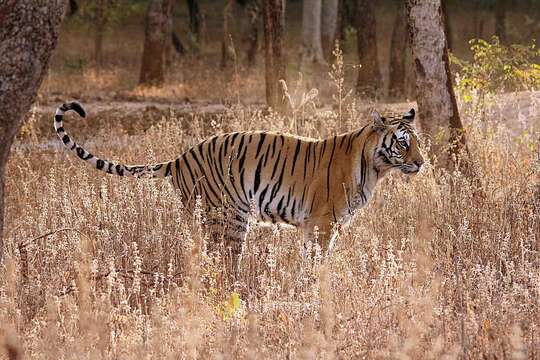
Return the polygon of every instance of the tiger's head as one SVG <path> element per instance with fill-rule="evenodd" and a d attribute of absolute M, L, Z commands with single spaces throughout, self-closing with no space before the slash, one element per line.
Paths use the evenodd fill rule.
<path fill-rule="evenodd" d="M 374 155 L 374 164 L 376 169 L 380 172 L 385 172 L 392 169 L 397 169 L 406 174 L 414 174 L 418 173 L 424 161 L 419 149 L 419 139 L 413 126 L 416 111 L 412 109 L 401 116 L 382 117 L 378 112 L 373 112 L 373 130 L 379 135 Z"/>

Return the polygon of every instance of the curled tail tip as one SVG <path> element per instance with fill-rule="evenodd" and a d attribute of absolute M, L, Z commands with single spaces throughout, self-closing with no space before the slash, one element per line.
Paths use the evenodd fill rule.
<path fill-rule="evenodd" d="M 73 110 L 78 113 L 77 114 L 83 118 L 87 117 L 86 116 L 86 112 L 82 105 L 77 101 L 72 101 L 70 102 L 64 103 L 61 108 L 63 108 L 67 110 Z"/>

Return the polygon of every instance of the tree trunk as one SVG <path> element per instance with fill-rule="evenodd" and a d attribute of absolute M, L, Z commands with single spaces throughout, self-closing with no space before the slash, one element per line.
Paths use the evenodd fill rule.
<path fill-rule="evenodd" d="M 302 33 L 302 41 L 301 64 L 314 63 L 324 63 L 324 59 L 322 47 L 321 32 L 321 20 L 322 0 L 303 0 Z"/>
<path fill-rule="evenodd" d="M 339 8 L 339 0 L 323 0 L 322 15 L 322 46 L 325 57 L 328 61 L 331 61 L 333 57 L 333 51 L 335 47 L 335 43 L 338 38 L 338 30 Z"/>
<path fill-rule="evenodd" d="M 390 97 L 395 98 L 402 97 L 405 93 L 406 59 L 409 53 L 408 45 L 407 26 L 405 5 L 400 3 L 398 9 L 394 23 L 391 41 L 389 73 L 389 93 Z"/>
<path fill-rule="evenodd" d="M 247 33 L 247 63 L 249 67 L 253 67 L 255 64 L 258 45 L 259 29 L 261 17 L 261 8 L 260 0 L 250 0 L 246 6 L 246 12 L 249 19 L 249 23 Z"/>
<path fill-rule="evenodd" d="M 441 0 L 407 0 L 407 17 L 409 22 L 408 26 L 415 66 L 417 95 L 417 100 L 420 117 L 420 124 L 423 131 L 432 140 L 431 154 L 441 160 L 441 165 L 451 169 L 453 164 L 451 155 L 459 154 L 460 150 L 467 151 L 463 127 L 460 119 L 450 74 L 447 45 L 444 28 Z"/>
<path fill-rule="evenodd" d="M 348 26 L 355 23 L 351 18 L 351 13 L 354 13 L 353 9 L 351 9 L 351 5 L 349 1 L 343 0 L 339 0 L 338 13 L 338 39 L 340 43 L 340 47 L 344 54 L 347 52 L 347 30 Z"/>
<path fill-rule="evenodd" d="M 507 44 L 506 21 L 506 9 L 507 7 L 506 0 L 496 0 L 495 7 L 495 34 L 499 39 L 502 44 Z"/>
<path fill-rule="evenodd" d="M 22 123 L 24 116 L 28 111 L 36 96 L 41 83 L 46 73 L 52 51 L 56 47 L 60 25 L 64 14 L 65 2 L 60 0 L 8 0 L 0 3 L 0 55 L 0 119 L 0 264 L 2 260 L 3 251 L 4 191 L 4 175 L 11 145 Z"/>
<path fill-rule="evenodd" d="M 357 88 L 357 93 L 372 97 L 377 95 L 381 89 L 381 76 L 378 63 L 378 56 L 376 36 L 376 22 L 374 10 L 374 2 L 370 0 L 357 0 L 356 23 L 357 34 L 358 54 L 359 62 L 361 66 L 358 71 Z"/>
<path fill-rule="evenodd" d="M 170 33 L 167 32 L 167 6 L 168 0 L 150 0 L 148 5 L 145 29 L 145 38 L 139 82 L 140 85 L 161 85 L 164 81 L 164 71 L 165 63 L 164 59 L 166 42 L 170 41 Z"/>
<path fill-rule="evenodd" d="M 165 36 L 164 43 L 164 59 L 165 63 L 164 67 L 166 71 L 172 65 L 173 59 L 173 40 L 172 42 L 174 32 L 173 13 L 174 0 L 165 0 L 164 3 L 164 36 Z"/>
<path fill-rule="evenodd" d="M 221 57 L 221 67 L 222 69 L 226 68 L 229 61 L 235 59 L 235 51 L 232 43 L 232 39 L 231 34 L 229 28 L 229 20 L 231 16 L 232 7 L 234 3 L 233 0 L 227 0 L 223 10 L 223 32 L 222 36 Z"/>
<path fill-rule="evenodd" d="M 483 23 L 481 19 L 480 12 L 480 1 L 482 0 L 473 0 L 472 5 L 472 9 L 471 11 L 472 15 L 473 33 L 472 38 L 479 39 L 477 38 L 482 38 L 482 31 Z"/>
<path fill-rule="evenodd" d="M 442 10 L 442 14 L 444 26 L 445 35 L 446 37 L 447 49 L 451 52 L 453 48 L 452 31 L 451 24 L 449 19 L 448 2 L 443 0 L 441 2 Z"/>
<path fill-rule="evenodd" d="M 79 8 L 78 4 L 77 4 L 76 0 L 69 0 L 69 7 L 68 14 L 70 17 L 75 15 Z"/>
<path fill-rule="evenodd" d="M 189 13 L 189 26 L 190 32 L 194 35 L 197 42 L 200 46 L 201 40 L 201 34 L 202 18 L 198 2 L 197 0 L 187 0 L 188 7 Z"/>
<path fill-rule="evenodd" d="M 286 81 L 286 63 L 283 48 L 284 24 L 284 0 L 263 0 L 263 8 L 265 51 L 265 65 L 266 95 L 267 105 L 277 111 L 284 113 L 286 109 L 283 87 L 279 84 L 280 80 Z"/>
<path fill-rule="evenodd" d="M 99 71 L 103 64 L 102 50 L 103 46 L 103 39 L 106 25 L 107 21 L 107 6 L 108 0 L 99 0 L 96 2 L 95 17 L 95 29 L 94 56 L 96 66 Z"/>

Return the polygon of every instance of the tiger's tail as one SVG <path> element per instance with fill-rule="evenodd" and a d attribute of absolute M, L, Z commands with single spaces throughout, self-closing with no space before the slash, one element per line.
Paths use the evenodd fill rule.
<path fill-rule="evenodd" d="M 63 127 L 63 117 L 65 112 L 72 110 L 85 119 L 86 112 L 80 103 L 74 101 L 65 103 L 57 108 L 54 120 L 55 129 L 58 136 L 66 147 L 77 155 L 81 159 L 89 163 L 97 169 L 107 173 L 121 176 L 140 177 L 144 177 L 163 178 L 171 175 L 171 162 L 167 162 L 153 165 L 132 165 L 116 164 L 112 162 L 98 158 L 80 146 L 71 139 Z"/>

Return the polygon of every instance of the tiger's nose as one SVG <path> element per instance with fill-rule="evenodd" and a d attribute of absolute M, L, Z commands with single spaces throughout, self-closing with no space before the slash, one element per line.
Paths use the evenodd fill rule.
<path fill-rule="evenodd" d="M 421 168 L 424 162 L 423 160 L 417 161 L 419 160 L 416 160 L 412 162 L 418 167 L 419 170 Z"/>

